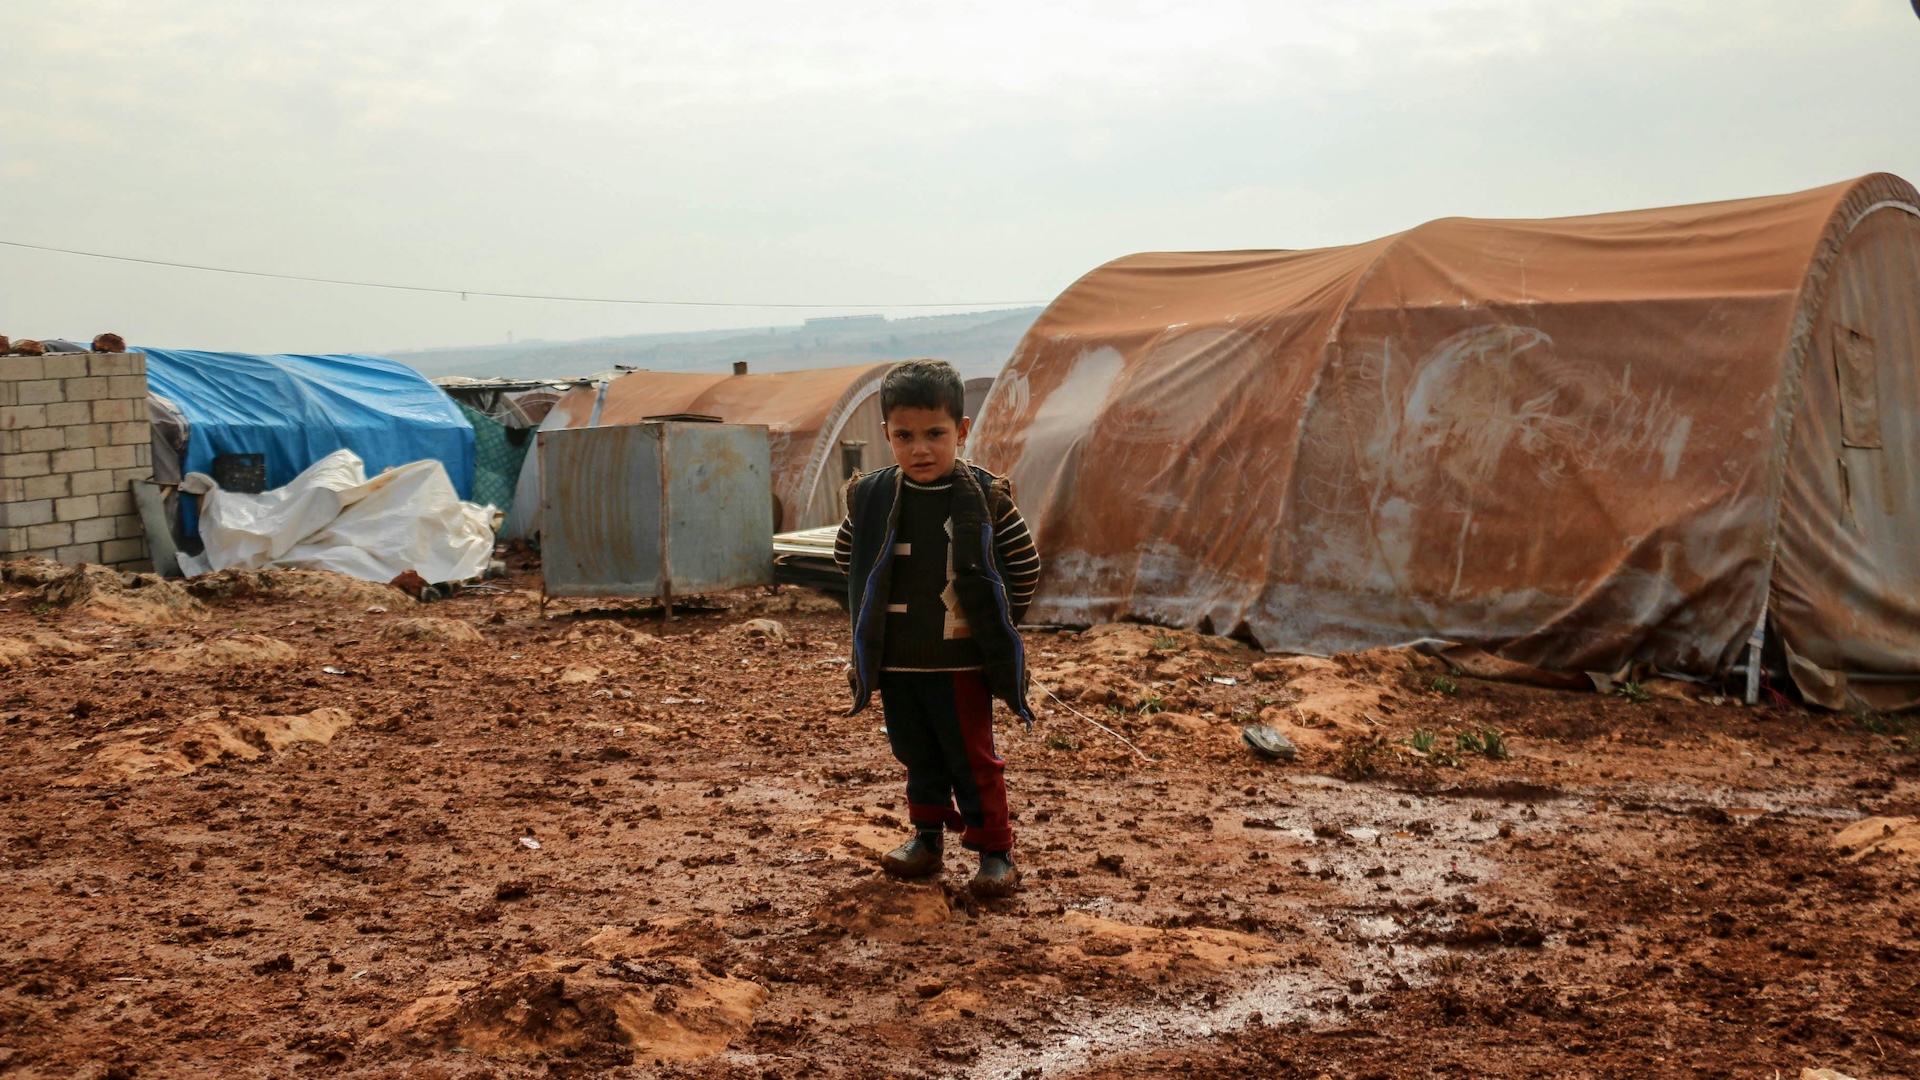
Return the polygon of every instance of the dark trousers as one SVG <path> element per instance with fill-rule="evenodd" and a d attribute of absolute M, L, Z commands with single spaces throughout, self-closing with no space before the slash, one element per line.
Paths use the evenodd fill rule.
<path fill-rule="evenodd" d="M 976 851 L 1005 852 L 1013 845 L 1004 776 L 1005 762 L 995 753 L 992 724 L 992 698 L 979 671 L 922 673 L 882 671 L 878 681 L 892 753 L 908 770 L 907 791 L 910 818 L 918 828 L 943 827 L 961 832 L 963 846 Z"/>

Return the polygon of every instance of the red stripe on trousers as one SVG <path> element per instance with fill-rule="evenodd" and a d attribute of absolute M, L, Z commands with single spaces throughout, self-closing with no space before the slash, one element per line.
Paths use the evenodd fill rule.
<path fill-rule="evenodd" d="M 965 827 L 961 839 L 967 846 L 990 852 L 1011 851 L 1013 840 L 1004 773 L 1005 763 L 995 752 L 992 721 L 992 698 L 980 672 L 954 672 L 954 699 L 970 767 L 978 792 L 982 815 L 981 827 Z"/>

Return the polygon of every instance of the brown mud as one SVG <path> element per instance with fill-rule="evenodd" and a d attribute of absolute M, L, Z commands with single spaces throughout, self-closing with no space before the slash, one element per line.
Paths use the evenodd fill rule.
<path fill-rule="evenodd" d="M 1895 722 L 1696 701 L 1686 688 L 1606 696 L 1481 681 L 1410 653 L 1277 662 L 1232 642 L 1139 626 L 1029 635 L 1042 710 L 1034 732 L 1002 723 L 1025 886 L 1014 898 L 980 902 L 966 893 L 967 853 L 954 849 L 940 881 L 903 885 L 876 872 L 875 856 L 903 838 L 905 801 L 877 712 L 844 717 L 847 630 L 837 606 L 795 591 L 734 593 L 667 621 L 643 604 L 538 601 L 538 579 L 521 570 L 497 591 L 418 606 L 393 589 L 309 577 L 237 576 L 194 587 L 23 567 L 0 586 L 0 1075 L 27 1077 L 283 1076 L 1086 1077 L 1772 1077 L 1820 1067 L 1863 1078 L 1920 1076 L 1920 871 L 1910 819 L 1920 815 L 1919 736 Z M 1288 730 L 1301 754 L 1286 765 L 1256 759 L 1237 735 L 1255 717 Z"/>

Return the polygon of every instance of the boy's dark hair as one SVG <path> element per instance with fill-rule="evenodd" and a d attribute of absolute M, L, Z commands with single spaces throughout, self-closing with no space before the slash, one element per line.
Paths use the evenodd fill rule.
<path fill-rule="evenodd" d="M 883 418 L 897 406 L 945 410 L 957 423 L 964 418 L 965 400 L 965 385 L 957 371 L 945 360 L 916 359 L 896 363 L 885 375 L 880 391 Z"/>

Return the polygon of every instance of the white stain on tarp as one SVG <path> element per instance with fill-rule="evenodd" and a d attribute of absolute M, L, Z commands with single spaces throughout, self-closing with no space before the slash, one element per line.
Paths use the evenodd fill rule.
<path fill-rule="evenodd" d="M 1105 408 L 1114 383 L 1126 364 L 1123 356 L 1111 346 L 1080 353 L 1063 380 L 1039 402 L 1027 427 L 1019 459 L 1008 470 L 1017 490 L 1029 492 L 1042 503 L 1065 503 L 1042 495 L 1059 483 L 1071 483 L 1078 470 L 1078 461 L 1084 440 L 1098 428 L 1097 420 Z M 1032 393 L 1030 384 L 1022 383 L 1016 391 L 1023 395 Z M 996 400 L 992 415 L 1005 415 Z"/>

